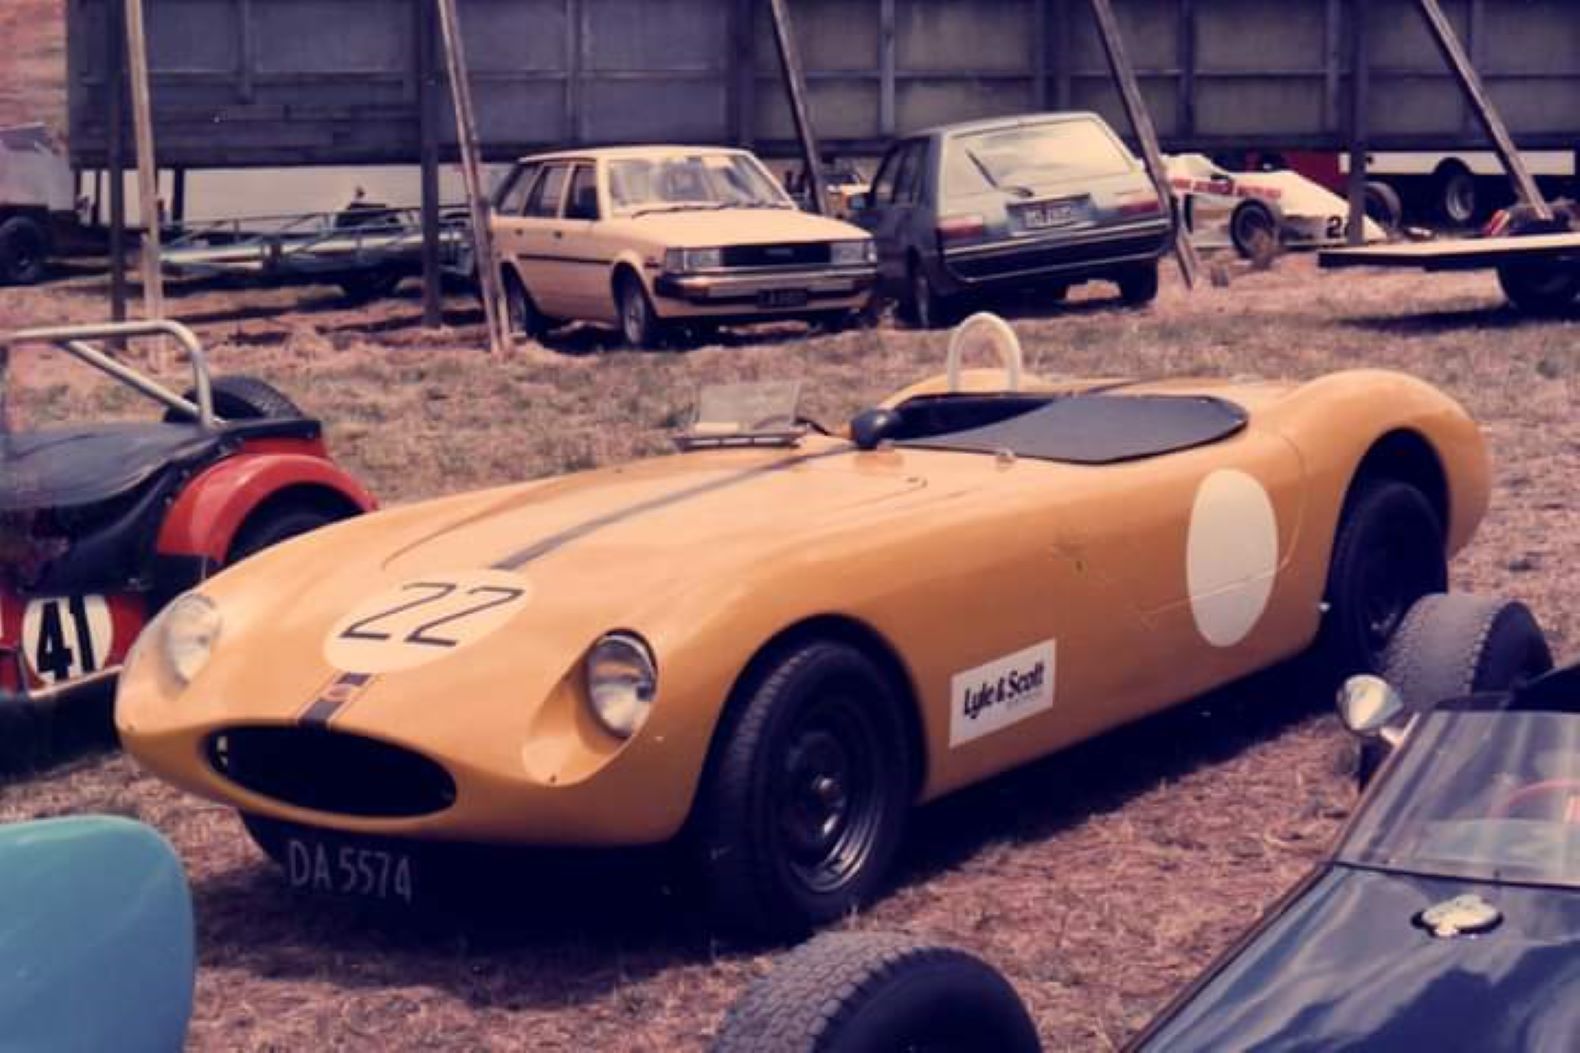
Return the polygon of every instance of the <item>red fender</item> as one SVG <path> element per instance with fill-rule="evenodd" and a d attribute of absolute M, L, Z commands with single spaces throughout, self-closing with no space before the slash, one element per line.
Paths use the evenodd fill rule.
<path fill-rule="evenodd" d="M 223 562 L 235 536 L 247 517 L 265 501 L 286 489 L 305 487 L 330 491 L 363 512 L 376 509 L 376 501 L 364 487 L 326 456 L 320 442 L 274 440 L 248 443 L 241 452 L 206 469 L 188 483 L 165 517 L 157 542 L 157 552 L 168 555 L 201 556 L 215 563 Z"/>

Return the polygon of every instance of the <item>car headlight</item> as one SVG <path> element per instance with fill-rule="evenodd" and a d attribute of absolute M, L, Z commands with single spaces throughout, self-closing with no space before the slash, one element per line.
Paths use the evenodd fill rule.
<path fill-rule="evenodd" d="M 195 593 L 187 593 L 174 601 L 161 616 L 159 646 L 167 667 L 183 686 L 191 682 L 208 662 L 222 629 L 222 618 L 218 608 L 208 597 Z"/>
<path fill-rule="evenodd" d="M 665 253 L 665 269 L 673 273 L 686 273 L 696 271 L 721 269 L 723 265 L 722 248 L 708 248 L 694 249 L 671 249 Z"/>
<path fill-rule="evenodd" d="M 834 266 L 849 266 L 876 263 L 876 246 L 872 238 L 853 241 L 836 242 L 832 244 L 831 261 Z"/>
<path fill-rule="evenodd" d="M 589 652 L 586 661 L 587 688 L 591 709 L 601 725 L 618 738 L 629 738 L 641 728 L 648 716 L 656 694 L 657 682 L 656 663 L 649 647 L 640 637 L 628 632 L 612 632 L 599 639 Z"/>

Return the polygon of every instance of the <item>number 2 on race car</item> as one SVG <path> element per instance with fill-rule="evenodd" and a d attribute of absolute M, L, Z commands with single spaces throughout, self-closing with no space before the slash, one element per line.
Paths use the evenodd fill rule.
<path fill-rule="evenodd" d="M 333 666 L 348 672 L 375 674 L 418 666 L 453 653 L 489 635 L 508 621 L 530 599 L 530 586 L 522 576 L 507 572 L 486 570 L 432 575 L 405 583 L 360 604 L 332 629 L 324 644 L 326 657 Z"/>
<path fill-rule="evenodd" d="M 110 656 L 113 644 L 113 620 L 107 601 L 101 596 L 90 595 L 36 599 L 30 602 L 23 615 L 22 638 L 25 656 L 35 675 L 46 683 L 57 684 L 98 671 Z"/>
<path fill-rule="evenodd" d="M 461 639 L 433 635 L 436 629 L 516 600 L 525 593 L 521 588 L 483 585 L 466 589 L 462 596 L 467 598 L 486 597 L 463 608 L 420 623 L 404 635 L 402 642 L 416 645 L 452 648 L 460 645 Z M 428 590 L 428 594 L 390 609 L 356 621 L 340 633 L 342 639 L 385 641 L 393 639 L 392 633 L 373 629 L 374 625 L 401 614 L 439 602 L 456 593 L 458 585 L 447 582 L 418 582 L 404 586 L 403 591 Z"/>

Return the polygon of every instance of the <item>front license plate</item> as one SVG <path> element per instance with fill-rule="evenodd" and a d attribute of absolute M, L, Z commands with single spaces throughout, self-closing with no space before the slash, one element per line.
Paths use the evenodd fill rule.
<path fill-rule="evenodd" d="M 1025 207 L 1021 212 L 1026 229 L 1037 230 L 1069 225 L 1077 221 L 1079 214 L 1076 202 L 1060 201 Z"/>
<path fill-rule="evenodd" d="M 758 306 L 764 308 L 792 308 L 804 306 L 809 302 L 809 291 L 802 289 L 780 289 L 778 290 L 766 290 L 759 293 L 757 299 Z"/>
<path fill-rule="evenodd" d="M 292 888 L 316 893 L 358 897 L 388 902 L 413 903 L 415 894 L 413 861 L 409 853 L 360 846 L 331 839 L 292 837 L 287 839 L 287 877 Z"/>

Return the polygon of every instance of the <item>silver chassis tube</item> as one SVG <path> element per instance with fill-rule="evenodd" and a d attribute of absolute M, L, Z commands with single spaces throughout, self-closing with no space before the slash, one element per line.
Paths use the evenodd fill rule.
<path fill-rule="evenodd" d="M 215 430 L 220 422 L 214 412 L 211 380 L 204 351 L 195 333 L 183 324 L 169 319 L 69 326 L 33 328 L 0 334 L 0 430 L 4 430 L 4 385 L 7 360 L 12 348 L 35 344 L 51 344 L 167 407 L 193 418 L 204 430 Z M 195 404 L 87 342 L 162 335 L 175 339 L 186 352 L 191 366 L 197 400 Z"/>

